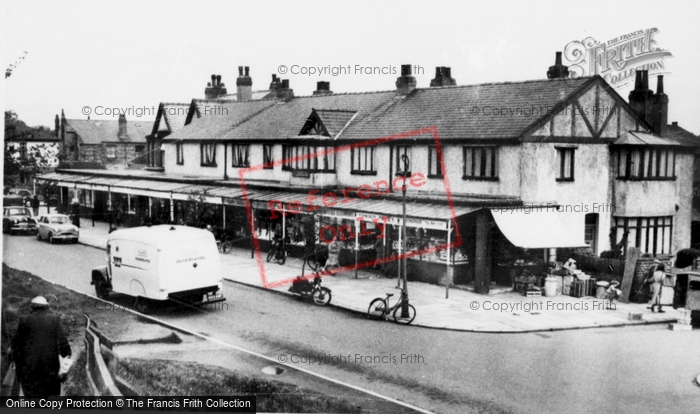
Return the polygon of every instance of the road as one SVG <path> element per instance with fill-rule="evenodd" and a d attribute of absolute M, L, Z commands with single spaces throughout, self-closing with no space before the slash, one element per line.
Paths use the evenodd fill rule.
<path fill-rule="evenodd" d="M 700 388 L 692 382 L 700 372 L 700 332 L 670 332 L 664 325 L 566 331 L 530 334 L 481 334 L 435 330 L 374 321 L 337 309 L 316 307 L 291 297 L 227 282 L 224 286 L 228 308 L 210 309 L 197 313 L 170 308 L 160 309 L 154 316 L 188 329 L 276 358 L 282 355 L 293 362 L 312 356 L 326 359 L 326 364 L 298 364 L 315 372 L 393 397 L 436 412 L 455 413 L 477 412 L 500 413 L 637 413 L 656 412 L 697 413 L 700 406 Z M 95 294 L 90 282 L 90 269 L 105 262 L 105 251 L 81 245 L 49 245 L 32 237 L 4 235 L 4 263 L 89 294 Z M 115 301 L 128 302 L 131 298 L 115 294 Z M 341 363 L 332 365 L 332 357 Z"/>

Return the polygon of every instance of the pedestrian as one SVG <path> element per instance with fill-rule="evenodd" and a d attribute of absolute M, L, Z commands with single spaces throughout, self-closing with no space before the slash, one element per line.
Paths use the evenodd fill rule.
<path fill-rule="evenodd" d="M 609 305 L 608 309 L 613 310 L 615 310 L 613 306 L 614 300 L 620 296 L 622 292 L 619 288 L 619 282 L 617 281 L 611 281 L 610 285 L 606 291 L 607 295 L 607 299 L 609 300 Z"/>
<path fill-rule="evenodd" d="M 39 200 L 37 195 L 35 194 L 32 199 L 31 202 L 32 207 L 34 216 L 38 216 L 39 214 L 40 201 Z"/>
<path fill-rule="evenodd" d="M 59 316 L 50 312 L 47 300 L 43 296 L 38 296 L 31 301 L 31 314 L 20 318 L 18 328 L 12 344 L 12 353 L 18 379 L 25 397 L 33 398 L 40 397 L 57 396 L 61 395 L 61 383 L 66 380 L 67 372 L 66 365 L 61 363 L 58 357 L 71 358 L 71 349 L 62 329 Z"/>
<path fill-rule="evenodd" d="M 663 263 L 657 264 L 656 270 L 653 274 L 651 278 L 647 279 L 647 283 L 649 283 L 651 288 L 652 296 L 650 301 L 651 307 L 649 308 L 654 313 L 654 307 L 658 305 L 658 313 L 666 313 L 662 310 L 661 299 L 661 293 L 663 281 L 665 277 L 665 267 Z"/>
<path fill-rule="evenodd" d="M 328 257 L 322 271 L 326 271 L 330 267 L 339 267 L 339 261 L 340 245 L 335 236 L 331 242 L 328 246 Z"/>

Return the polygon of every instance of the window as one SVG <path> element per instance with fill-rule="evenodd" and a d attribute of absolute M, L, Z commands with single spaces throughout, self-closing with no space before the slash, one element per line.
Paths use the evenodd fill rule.
<path fill-rule="evenodd" d="M 366 147 L 356 147 L 351 150 L 352 165 L 351 172 L 352 174 L 369 175 L 376 175 L 376 172 L 374 162 L 374 147 L 364 146 Z"/>
<path fill-rule="evenodd" d="M 139 153 L 143 152 L 145 147 L 142 145 L 136 145 L 135 148 L 135 152 Z"/>
<path fill-rule="evenodd" d="M 622 239 L 627 232 L 627 245 L 622 247 L 626 253 L 626 248 L 631 246 L 639 248 L 642 253 L 647 253 L 655 255 L 660 254 L 667 254 L 671 253 L 672 230 L 672 217 L 616 217 L 614 222 L 615 226 L 613 229 L 615 232 L 617 243 Z"/>
<path fill-rule="evenodd" d="M 263 159 L 264 169 L 273 169 L 274 157 L 274 145 L 263 145 Z"/>
<path fill-rule="evenodd" d="M 407 146 L 399 146 L 395 147 L 395 171 L 398 171 L 403 170 L 404 166 L 402 160 L 401 161 L 401 156 L 406 155 L 410 157 L 409 151 L 409 147 Z"/>
<path fill-rule="evenodd" d="M 323 172 L 335 172 L 335 152 L 324 153 L 333 149 L 333 147 L 327 146 L 317 146 L 300 145 L 296 146 L 286 145 L 283 148 L 283 170 L 292 171 Z"/>
<path fill-rule="evenodd" d="M 106 148 L 106 158 L 110 158 L 111 159 L 116 158 L 116 146 L 114 145 L 107 145 Z"/>
<path fill-rule="evenodd" d="M 245 144 L 232 144 L 232 167 L 249 167 L 249 145 Z"/>
<path fill-rule="evenodd" d="M 557 178 L 557 181 L 574 181 L 574 170 L 575 148 L 557 148 L 559 163 L 559 170 Z"/>
<path fill-rule="evenodd" d="M 432 146 L 428 148 L 428 177 L 433 177 L 440 178 L 443 176 L 442 167 L 437 156 L 437 148 Z"/>
<path fill-rule="evenodd" d="M 216 167 L 216 143 L 201 143 L 200 146 L 201 166 Z"/>
<path fill-rule="evenodd" d="M 661 149 L 624 148 L 617 151 L 616 162 L 617 163 L 616 170 L 617 178 L 623 179 L 666 180 L 675 180 L 675 153 L 671 150 Z"/>
<path fill-rule="evenodd" d="M 470 179 L 493 180 L 498 180 L 498 147 L 463 147 L 463 179 Z"/>
<path fill-rule="evenodd" d="M 182 165 L 184 164 L 184 160 L 183 145 L 182 143 L 177 143 L 176 146 L 176 159 L 177 165 Z"/>

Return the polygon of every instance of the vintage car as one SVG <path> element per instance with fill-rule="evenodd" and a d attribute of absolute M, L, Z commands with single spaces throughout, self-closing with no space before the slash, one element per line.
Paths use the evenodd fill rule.
<path fill-rule="evenodd" d="M 62 214 L 47 214 L 39 216 L 37 223 L 37 239 L 40 240 L 45 239 L 52 244 L 56 241 L 72 241 L 73 243 L 77 243 L 79 239 L 79 231 L 78 227 L 72 224 L 69 216 Z"/>
<path fill-rule="evenodd" d="M 36 230 L 36 222 L 33 216 L 30 208 L 24 207 L 15 206 L 11 207 L 3 207 L 3 233 L 8 233 L 13 234 L 17 232 L 34 234 Z"/>
<path fill-rule="evenodd" d="M 31 207 L 31 201 L 34 195 L 30 190 L 26 189 L 17 188 L 13 188 L 8 191 L 8 194 L 11 195 L 21 196 L 23 200 L 23 204 L 28 207 Z"/>

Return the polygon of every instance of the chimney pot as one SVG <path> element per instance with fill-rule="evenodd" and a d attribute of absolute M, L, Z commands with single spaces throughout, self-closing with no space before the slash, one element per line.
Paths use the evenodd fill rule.
<path fill-rule="evenodd" d="M 212 86 L 215 86 L 216 84 L 216 75 L 214 74 L 211 75 L 211 80 Z"/>
<path fill-rule="evenodd" d="M 248 101 L 252 100 L 252 80 L 249 75 L 249 68 L 247 65 L 245 68 L 245 76 L 243 71 L 245 67 L 239 66 L 238 68 L 239 72 L 239 76 L 236 81 L 237 89 L 237 101 Z"/>
<path fill-rule="evenodd" d="M 221 82 L 221 77 L 222 79 L 221 75 L 217 75 L 216 78 L 216 82 L 217 80 L 216 85 L 219 86 L 220 86 Z"/>
<path fill-rule="evenodd" d="M 395 83 L 397 90 L 397 95 L 407 95 L 413 91 L 416 87 L 416 79 L 412 76 L 412 70 L 410 64 L 401 65 L 401 76 L 397 78 Z"/>
<path fill-rule="evenodd" d="M 446 78 L 451 78 L 451 67 L 443 67 L 443 76 Z"/>
<path fill-rule="evenodd" d="M 658 75 L 657 78 L 657 95 L 660 95 L 664 94 L 663 75 Z"/>
<path fill-rule="evenodd" d="M 317 84 L 317 90 L 313 92 L 313 95 L 325 95 L 332 94 L 332 91 L 330 91 L 330 82 L 324 81 L 318 81 Z"/>
<path fill-rule="evenodd" d="M 443 67 L 436 67 L 435 76 L 435 78 L 441 78 L 443 74 Z"/>
<path fill-rule="evenodd" d="M 239 76 L 243 76 L 243 67 L 241 66 L 238 67 Z"/>
<path fill-rule="evenodd" d="M 547 72 L 547 77 L 550 79 L 565 78 L 569 78 L 569 72 L 568 67 L 562 64 L 561 55 L 563 54 L 560 52 L 555 52 L 555 65 L 549 67 L 549 69 Z"/>
<path fill-rule="evenodd" d="M 283 81 L 282 79 L 282 88 L 284 89 L 288 89 L 289 87 L 289 81 L 288 79 L 284 79 Z"/>
<path fill-rule="evenodd" d="M 674 126 L 678 126 L 678 122 L 677 121 L 673 121 L 672 124 Z"/>
<path fill-rule="evenodd" d="M 249 67 L 247 66 L 245 66 L 245 76 L 248 77 L 249 75 Z"/>
<path fill-rule="evenodd" d="M 412 74 L 412 69 L 410 64 L 404 64 L 402 65 L 401 66 L 401 76 L 411 76 Z"/>

